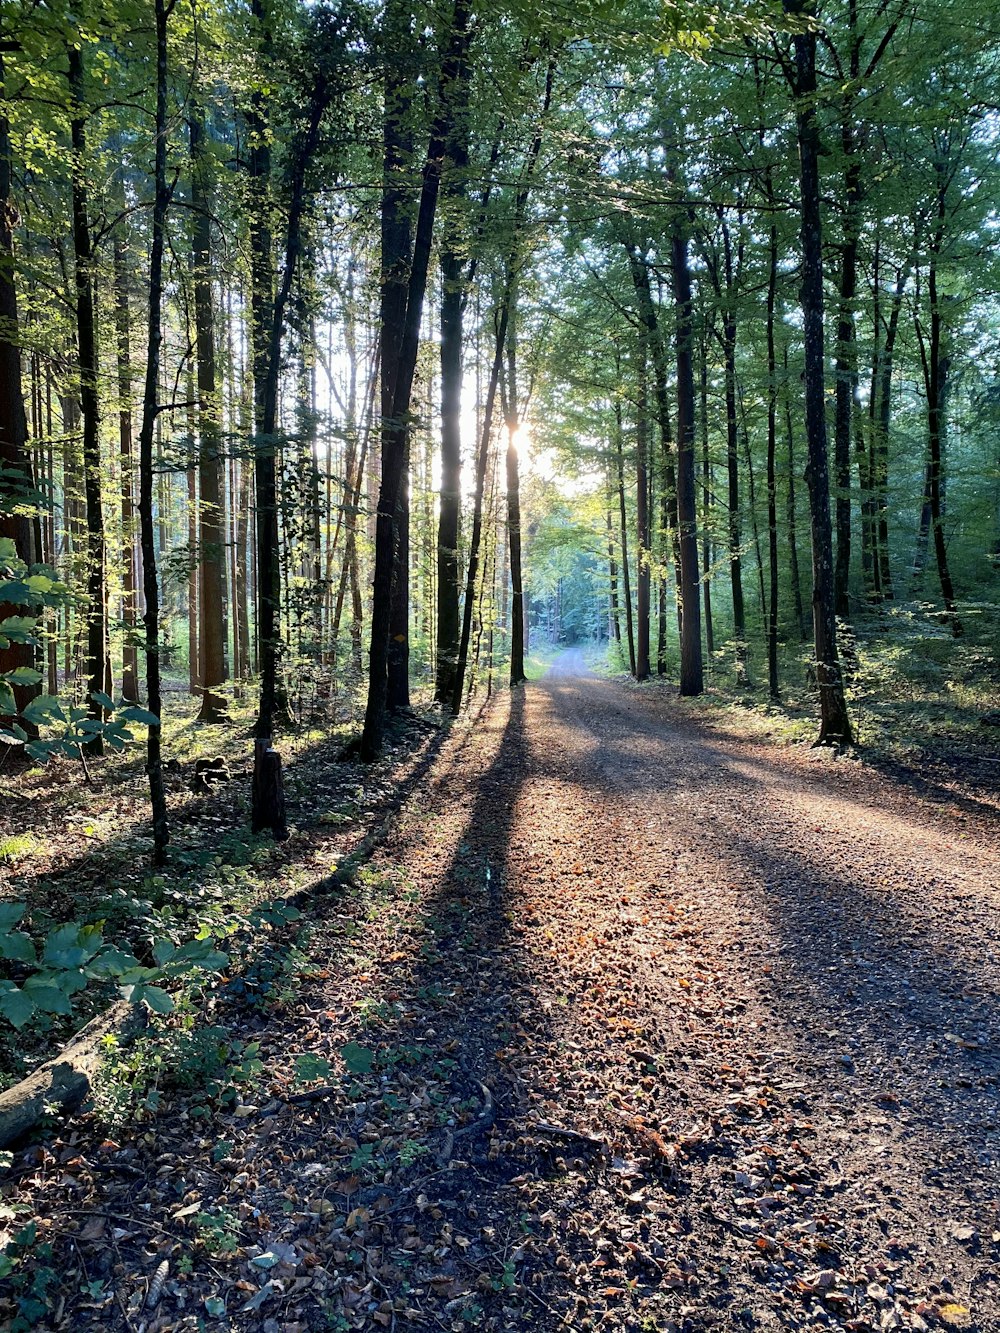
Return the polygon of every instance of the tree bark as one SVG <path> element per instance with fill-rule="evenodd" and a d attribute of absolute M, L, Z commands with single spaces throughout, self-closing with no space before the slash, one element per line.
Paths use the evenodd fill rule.
<path fill-rule="evenodd" d="M 136 588 L 138 581 L 136 576 L 137 564 L 135 543 L 132 374 L 131 367 L 131 338 L 127 241 L 122 235 L 116 234 L 113 248 L 119 421 L 119 451 L 123 561 L 122 578 L 122 605 L 124 633 L 121 693 L 125 702 L 138 703 L 138 661 Z"/>
<path fill-rule="evenodd" d="M 615 413 L 615 447 L 621 540 L 623 593 L 625 603 L 629 669 L 632 675 L 636 675 L 637 663 L 628 551 L 628 532 L 624 476 L 623 437 L 622 414 L 620 400 L 616 399 L 614 407 Z"/>
<path fill-rule="evenodd" d="M 816 32 L 812 28 L 793 37 L 795 62 L 793 84 L 799 157 L 802 263 L 801 300 L 804 327 L 806 420 L 809 460 L 807 478 L 809 492 L 813 564 L 813 618 L 816 671 L 820 702 L 820 728 L 817 744 L 849 745 L 853 738 L 837 650 L 825 402 L 822 233 L 820 207 L 819 138 L 815 108 L 816 90 Z M 786 12 L 798 18 L 815 19 L 815 0 L 782 0 Z"/>
<path fill-rule="evenodd" d="M 12 193 L 12 164 L 8 120 L 3 112 L 4 74 L 3 58 L 0 52 L 0 536 L 13 540 L 17 556 L 30 566 L 40 559 L 34 524 L 28 513 L 17 509 L 36 503 L 34 477 L 27 441 L 27 427 L 22 386 L 13 232 L 17 215 Z M 32 645 L 11 643 L 7 648 L 0 648 L 0 671 L 6 672 L 35 665 Z M 19 686 L 14 689 L 15 704 L 20 711 L 38 691 L 39 686 Z M 0 621 L 9 616 L 24 615 L 24 607 L 0 603 Z"/>
<path fill-rule="evenodd" d="M 682 221 L 677 218 L 672 229 L 671 260 L 676 316 L 677 411 L 677 502 L 681 573 L 681 650 L 680 695 L 695 696 L 703 691 L 703 673 L 695 463 L 695 402 L 693 360 L 693 302 L 687 235 Z"/>
<path fill-rule="evenodd" d="M 102 500 L 99 429 L 98 352 L 91 232 L 89 223 L 86 166 L 86 115 L 84 105 L 84 76 L 82 50 L 71 45 L 68 52 L 70 97 L 72 101 L 71 136 L 73 154 L 72 175 L 72 223 L 75 270 L 76 321 L 83 435 L 83 463 L 87 534 L 87 663 L 89 714 L 95 721 L 104 721 L 105 711 L 94 695 L 105 690 L 108 643 L 105 574 L 106 560 Z M 103 740 L 99 734 L 84 744 L 86 753 L 97 756 L 103 752 Z"/>
<path fill-rule="evenodd" d="M 777 374 L 775 330 L 778 266 L 778 248 L 777 229 L 773 224 L 770 231 L 766 329 L 768 386 L 767 391 L 767 447 L 766 470 L 768 533 L 769 590 L 767 612 L 767 647 L 769 694 L 772 699 L 778 700 L 780 696 L 778 665 L 778 610 L 779 588 L 776 458 L 777 436 Z"/>
<path fill-rule="evenodd" d="M 636 430 L 636 537 L 637 541 L 636 602 L 636 649 L 635 678 L 640 681 L 648 679 L 650 674 L 650 621 L 651 565 L 648 480 L 649 444 L 649 429 L 646 339 L 643 335 L 640 339 L 637 362 Z"/>
<path fill-rule="evenodd" d="M 154 165 L 154 199 L 151 222 L 147 351 L 139 445 L 139 514 L 144 598 L 145 660 L 148 710 L 158 720 L 147 728 L 147 764 L 152 810 L 155 864 L 165 863 L 169 834 L 161 757 L 161 709 L 159 603 L 153 512 L 153 453 L 154 431 L 159 410 L 158 391 L 162 337 L 163 266 L 167 214 L 173 190 L 166 178 L 167 98 L 167 35 L 169 11 L 164 0 L 154 0 L 156 32 L 156 103 Z"/>
<path fill-rule="evenodd" d="M 220 405 L 216 379 L 215 326 L 212 289 L 211 194 L 208 160 L 203 143 L 205 129 L 203 108 L 194 101 L 189 124 L 192 190 L 195 331 L 197 371 L 199 448 L 198 453 L 199 514 L 198 567 L 198 609 L 200 684 L 202 692 L 199 722 L 218 723 L 226 713 L 226 701 L 220 690 L 227 678 L 225 610 L 225 536 Z"/>
<path fill-rule="evenodd" d="M 377 506 L 369 668 L 369 687 L 360 753 L 362 760 L 372 762 L 381 751 L 386 712 L 392 581 L 396 543 L 396 514 L 406 457 L 406 439 L 421 320 L 444 155 L 450 135 L 458 83 L 467 75 L 466 54 L 470 38 L 468 0 L 455 0 L 447 51 L 443 59 L 438 94 L 438 108 L 430 133 L 422 181 L 398 355 L 394 357 L 385 337 L 393 330 L 383 330 L 382 356 L 394 360 L 392 410 L 382 436 L 382 473 Z M 387 133 L 396 134 L 390 122 L 396 117 L 391 80 L 387 108 Z M 387 180 L 383 192 L 383 209 L 392 206 L 392 190 Z M 392 35 L 393 14 L 399 23 L 395 5 L 386 17 L 387 32 Z M 391 167 L 391 154 L 387 143 L 386 171 Z"/>

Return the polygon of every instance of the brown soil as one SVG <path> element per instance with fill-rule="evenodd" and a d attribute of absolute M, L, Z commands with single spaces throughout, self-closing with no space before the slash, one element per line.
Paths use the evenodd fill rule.
<path fill-rule="evenodd" d="M 243 1106 L 195 1120 L 189 1094 L 172 1093 L 158 1119 L 105 1142 L 85 1118 L 54 1143 L 19 1155 L 9 1198 L 36 1206 L 59 1261 L 64 1301 L 52 1327 L 145 1329 L 311 1329 L 659 1330 L 1000 1328 L 1000 1042 L 1000 864 L 990 803 L 960 792 L 937 804 L 855 762 L 804 748 L 751 743 L 693 719 L 664 687 L 631 688 L 593 676 L 569 653 L 544 680 L 494 702 L 474 729 L 456 729 L 360 890 L 320 904 L 310 945 L 312 966 L 292 1001 L 261 1016 L 219 1008 L 245 1039 L 260 1040 L 265 1079 Z M 289 1081 L 296 1055 L 329 1060 L 333 1075 L 304 1092 Z M 236 1249 L 221 1250 L 200 1216 L 225 1214 Z M 340 1051 L 350 1041 L 374 1064 L 341 1076 Z M 170 1264 L 156 1308 L 143 1307 L 150 1279 L 164 1260 Z"/>

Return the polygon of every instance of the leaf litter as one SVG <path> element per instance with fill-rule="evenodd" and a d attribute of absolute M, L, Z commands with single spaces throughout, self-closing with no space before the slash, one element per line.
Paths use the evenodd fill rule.
<path fill-rule="evenodd" d="M 962 848 L 949 852 L 947 817 L 858 765 L 816 767 L 799 751 L 751 744 L 687 720 L 669 698 L 586 677 L 571 659 L 567 670 L 491 705 L 475 728 L 455 727 L 416 798 L 355 885 L 314 905 L 292 994 L 256 1009 L 221 990 L 210 1014 L 255 1047 L 260 1069 L 227 1103 L 206 1105 L 195 1089 L 165 1088 L 156 1118 L 106 1136 L 87 1118 L 15 1156 L 6 1207 L 32 1209 L 39 1237 L 23 1264 L 40 1268 L 39 1243 L 52 1246 L 51 1328 L 335 1330 L 595 1329 L 682 1333 L 713 1329 L 1000 1329 L 996 1076 L 997 857 L 966 821 Z"/>

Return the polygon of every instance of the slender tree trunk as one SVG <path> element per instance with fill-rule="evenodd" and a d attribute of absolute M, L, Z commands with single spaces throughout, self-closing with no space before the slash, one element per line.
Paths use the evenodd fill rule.
<path fill-rule="evenodd" d="M 808 636 L 806 617 L 802 593 L 802 585 L 798 552 L 798 532 L 796 490 L 795 438 L 792 407 L 788 384 L 789 376 L 788 347 L 786 342 L 783 352 L 785 390 L 784 403 L 787 449 L 787 473 L 788 481 L 787 504 L 787 516 L 789 551 L 789 569 L 792 587 L 795 615 L 800 637 L 804 643 Z"/>
<path fill-rule="evenodd" d="M 611 494 L 609 477 L 608 501 L 606 511 L 608 546 L 609 588 L 609 638 L 613 638 L 620 651 L 622 639 L 618 584 L 618 568 L 615 556 L 614 531 L 611 510 Z"/>
<path fill-rule="evenodd" d="M 820 205 L 819 138 L 815 109 L 816 89 L 816 31 L 812 28 L 793 37 L 795 63 L 793 93 L 795 102 L 800 174 L 802 267 L 801 300 L 804 326 L 806 418 L 809 462 L 807 478 L 809 491 L 813 560 L 813 618 L 817 681 L 819 689 L 821 718 L 818 743 L 851 744 L 852 734 L 837 651 L 833 575 L 832 529 L 830 512 L 826 420 L 825 416 L 822 235 Z M 815 18 L 815 0 L 782 0 L 787 13 L 811 20 Z"/>
<path fill-rule="evenodd" d="M 460 636 L 459 563 L 461 492 L 461 414 L 463 307 L 462 260 L 456 249 L 446 242 L 441 255 L 441 279 L 442 283 L 440 324 L 441 396 L 441 476 L 437 549 L 438 589 L 435 700 L 442 704 L 449 704 L 453 694 Z M 457 171 L 460 162 L 452 145 L 452 165 Z"/>
<path fill-rule="evenodd" d="M 71 45 L 68 52 L 70 96 L 72 100 L 71 137 L 73 152 L 72 189 L 73 238 L 75 267 L 76 319 L 83 433 L 83 462 L 87 533 L 87 660 L 89 715 L 102 722 L 106 712 L 94 696 L 105 691 L 108 643 L 105 574 L 106 559 L 102 501 L 100 443 L 99 436 L 98 350 L 91 235 L 88 212 L 83 56 L 80 48 Z M 83 746 L 89 755 L 102 754 L 103 740 L 98 734 Z"/>
<path fill-rule="evenodd" d="M 894 593 L 890 558 L 888 508 L 888 454 L 892 405 L 892 381 L 895 349 L 903 300 L 912 269 L 912 262 L 908 261 L 897 272 L 884 339 L 873 369 L 872 401 L 873 405 L 871 474 L 874 499 L 879 592 L 881 599 L 893 601 Z"/>
<path fill-rule="evenodd" d="M 514 687 L 526 680 L 524 669 L 524 604 L 521 539 L 521 519 L 517 436 L 520 423 L 519 418 L 516 346 L 516 324 L 512 313 L 507 332 L 507 405 L 506 425 L 508 437 L 505 464 L 507 504 L 507 529 L 511 584 L 510 686 Z M 511 303 L 516 302 L 516 289 L 512 278 Z"/>
<path fill-rule="evenodd" d="M 842 134 L 842 146 L 848 162 L 845 179 L 844 239 L 841 248 L 841 263 L 835 375 L 836 560 L 834 573 L 836 614 L 845 619 L 850 616 L 849 590 L 852 514 L 850 487 L 855 405 L 858 379 L 854 313 L 857 284 L 857 268 L 860 198 L 860 164 L 855 153 L 853 134 L 850 124 L 845 121 Z"/>
<path fill-rule="evenodd" d="M 448 706 L 453 696 L 461 630 L 459 549 L 461 517 L 461 406 L 463 363 L 463 321 L 467 295 L 464 277 L 465 263 L 458 243 L 463 233 L 462 214 L 466 193 L 466 173 L 469 164 L 468 127 L 463 113 L 467 100 L 468 74 L 465 70 L 456 90 L 456 112 L 449 136 L 443 184 L 447 214 L 441 250 L 440 357 L 441 375 L 441 475 L 437 545 L 437 601 L 435 701 Z"/>
<path fill-rule="evenodd" d="M 254 405 L 254 469 L 256 589 L 256 638 L 260 696 L 254 734 L 257 739 L 271 740 L 277 706 L 277 678 L 280 650 L 280 585 L 276 455 L 276 403 L 269 404 L 270 357 L 275 316 L 275 286 L 270 207 L 271 153 L 266 98 L 260 90 L 253 92 L 249 116 L 250 144 L 248 163 L 250 194 L 251 346 Z M 261 64 L 266 67 L 270 63 L 272 43 L 269 17 L 264 0 L 250 0 Z M 253 814 L 253 824 L 267 827 L 265 811 Z M 256 755 L 267 751 L 255 748 Z"/>
<path fill-rule="evenodd" d="M 775 323 L 778 268 L 778 247 L 777 228 L 772 225 L 770 232 L 766 333 L 767 339 L 768 398 L 767 403 L 767 457 L 766 466 L 769 574 L 769 591 L 767 613 L 767 645 L 769 696 L 776 701 L 780 696 L 778 665 L 778 610 L 779 588 L 776 458 L 777 434 L 777 365 L 775 339 Z"/>
<path fill-rule="evenodd" d="M 138 703 L 138 661 L 136 589 L 137 585 L 134 522 L 134 479 L 131 350 L 128 267 L 126 241 L 117 232 L 114 243 L 115 312 L 119 411 L 119 452 L 123 565 L 122 574 L 122 604 L 124 631 L 122 685 L 122 695 L 125 702 Z"/>
<path fill-rule="evenodd" d="M 635 678 L 640 681 L 648 679 L 650 672 L 650 603 L 651 585 L 648 477 L 649 453 L 649 428 L 646 338 L 641 336 L 637 360 L 636 438 L 636 537 L 637 541 L 636 602 L 636 649 Z"/>
<path fill-rule="evenodd" d="M 34 500 L 35 485 L 27 439 L 27 424 L 23 399 L 13 231 L 17 208 L 12 197 L 11 150 L 8 121 L 5 113 L 3 57 L 0 52 L 0 536 L 13 541 L 17 557 L 32 566 L 40 559 L 34 524 L 26 514 L 14 512 L 17 505 Z M 34 650 L 31 645 L 11 643 L 6 647 L 0 647 L 0 672 L 34 668 Z M 38 686 L 27 684 L 14 689 L 15 706 L 21 710 L 38 691 Z M 24 607 L 0 603 L 0 621 L 10 616 L 23 615 Z M 0 709 L 0 722 L 5 719 Z"/>
<path fill-rule="evenodd" d="M 713 471 L 710 453 L 708 407 L 708 371 L 707 348 L 703 338 L 701 351 L 700 372 L 700 387 L 702 450 L 703 519 L 702 532 L 702 576 L 706 651 L 711 659 L 715 650 L 713 621 L 711 576 L 712 570 L 712 543 L 710 525 L 714 484 Z"/>
<path fill-rule="evenodd" d="M 703 676 L 695 466 L 695 402 L 693 360 L 693 302 L 687 235 L 679 218 L 674 224 L 671 241 L 671 262 L 676 313 L 677 413 L 677 500 L 681 572 L 681 651 L 680 692 L 682 696 L 695 696 L 703 691 Z"/>
<path fill-rule="evenodd" d="M 510 309 L 510 293 L 509 288 L 504 294 L 497 316 L 494 354 L 487 391 L 477 459 L 472 529 L 469 548 L 464 607 L 454 692 L 451 703 L 452 712 L 457 715 L 461 709 L 470 642 L 476 583 L 479 571 L 484 491 L 489 460 L 489 444 L 496 399 L 502 371 Z"/>
<path fill-rule="evenodd" d="M 221 407 L 216 379 L 216 355 L 211 261 L 211 191 L 207 156 L 203 147 L 204 113 L 199 103 L 193 102 L 189 126 L 192 180 L 194 291 L 198 401 L 199 450 L 198 455 L 199 507 L 198 581 L 200 682 L 202 693 L 199 722 L 218 723 L 225 714 L 226 702 L 220 690 L 227 678 L 225 654 L 225 536 L 221 423 Z"/>
<path fill-rule="evenodd" d="M 624 476 L 623 433 L 621 403 L 616 398 L 615 405 L 615 418 L 616 422 L 615 443 L 621 540 L 623 592 L 625 604 L 629 667 L 631 674 L 636 675 L 637 661 L 628 552 L 628 532 Z"/>
<path fill-rule="evenodd" d="M 943 459 L 947 428 L 947 400 L 951 359 L 944 349 L 944 329 L 942 315 L 942 298 L 938 285 L 938 265 L 943 243 L 947 201 L 946 159 L 936 162 L 937 184 L 937 222 L 928 260 L 928 296 L 930 308 L 929 348 L 925 351 L 924 338 L 920 336 L 921 351 L 924 364 L 928 430 L 928 460 L 927 497 L 930 513 L 930 524 L 943 600 L 950 618 L 954 637 L 960 637 L 964 629 L 958 615 L 955 590 L 949 562 L 944 525 L 944 484 Z"/>
<path fill-rule="evenodd" d="M 148 711 L 158 720 L 147 728 L 147 772 L 150 784 L 155 864 L 164 864 L 169 835 L 161 759 L 161 723 L 162 707 L 160 673 L 159 604 L 153 513 L 153 453 L 154 431 L 159 410 L 157 397 L 162 337 L 163 261 L 167 212 L 173 190 L 166 179 L 167 99 L 167 46 L 168 10 L 164 0 L 154 0 L 157 54 L 154 177 L 154 199 L 151 222 L 147 353 L 139 443 L 139 513 L 144 599 L 145 658 Z"/>

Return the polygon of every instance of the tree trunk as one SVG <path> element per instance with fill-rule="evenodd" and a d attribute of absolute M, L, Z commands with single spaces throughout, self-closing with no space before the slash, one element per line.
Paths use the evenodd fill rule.
<path fill-rule="evenodd" d="M 511 582 L 510 686 L 514 687 L 526 680 L 524 669 L 524 604 L 521 537 L 521 522 L 517 434 L 520 426 L 517 372 L 516 343 L 516 322 L 512 316 L 508 326 L 507 339 L 508 346 L 506 391 L 508 407 L 506 421 L 508 437 L 506 453 L 507 532 Z M 516 288 L 512 282 L 511 303 L 516 302 Z"/>
<path fill-rule="evenodd" d="M 139 443 L 139 513 L 144 599 L 145 658 L 148 711 L 158 720 L 148 727 L 147 764 L 152 810 L 155 864 L 164 864 L 169 835 L 161 759 L 161 716 L 162 708 L 160 675 L 159 604 L 153 513 L 153 440 L 159 408 L 157 397 L 162 337 L 163 261 L 167 213 L 173 191 L 166 181 L 167 95 L 167 12 L 164 0 L 154 0 L 157 56 L 154 179 L 154 199 L 151 222 L 147 353 Z"/>
<path fill-rule="evenodd" d="M 453 695 L 460 636 L 459 557 L 461 496 L 461 414 L 463 307 L 462 260 L 456 249 L 447 241 L 441 255 L 441 278 L 442 284 L 440 326 L 441 400 L 441 474 L 437 552 L 438 587 L 437 591 L 436 660 L 435 700 L 444 705 L 449 704 Z M 454 142 L 451 151 L 451 166 L 458 171 L 461 164 Z"/>
<path fill-rule="evenodd" d="M 451 702 L 451 710 L 456 716 L 461 709 L 470 642 L 475 591 L 479 568 L 482 531 L 483 502 L 489 458 L 489 444 L 497 393 L 501 376 L 509 315 L 510 289 L 504 293 L 497 317 L 494 354 L 487 391 L 476 466 L 473 524 L 469 548 L 464 607 L 454 691 Z"/>
<path fill-rule="evenodd" d="M 955 590 L 950 568 L 944 526 L 944 486 L 943 459 L 947 428 L 947 399 L 951 359 L 945 350 L 941 295 L 938 289 L 938 264 L 943 244 L 948 185 L 945 160 L 939 158 L 935 165 L 938 182 L 936 226 L 930 250 L 928 272 L 928 296 L 930 308 L 929 350 L 924 351 L 924 338 L 920 336 L 925 378 L 928 432 L 927 498 L 930 514 L 930 525 L 943 600 L 950 618 L 954 637 L 962 636 L 963 628 L 957 610 Z"/>
<path fill-rule="evenodd" d="M 17 210 L 12 198 L 11 155 L 8 120 L 4 111 L 4 66 L 0 52 L 0 536 L 13 540 L 17 556 L 30 566 L 40 559 L 34 524 L 27 514 L 14 512 L 15 506 L 34 502 L 34 478 L 27 442 L 27 424 L 22 392 L 21 355 L 15 281 L 13 229 Z M 0 650 L 0 672 L 34 667 L 34 648 L 29 644 L 12 644 Z M 20 710 L 38 693 L 38 685 L 24 685 L 14 689 L 15 706 Z M 9 616 L 24 615 L 24 607 L 0 603 L 0 621 Z"/>
<path fill-rule="evenodd" d="M 776 445 L 777 441 L 777 376 L 775 334 L 776 297 L 778 269 L 778 251 L 777 228 L 772 225 L 770 233 L 766 328 L 768 385 L 767 394 L 767 449 L 766 470 L 768 533 L 769 589 L 767 613 L 767 645 L 769 696 L 776 701 L 780 696 L 778 669 L 778 608 L 779 584 L 777 521 Z"/>
<path fill-rule="evenodd" d="M 637 360 L 636 438 L 636 537 L 637 541 L 636 602 L 636 645 L 635 678 L 641 681 L 649 678 L 651 566 L 648 496 L 649 431 L 646 338 L 641 336 Z"/>
<path fill-rule="evenodd" d="M 714 479 L 710 453 L 708 406 L 708 372 L 707 349 L 703 338 L 701 352 L 700 379 L 700 391 L 702 451 L 703 524 L 702 529 L 702 575 L 706 650 L 710 658 L 715 652 L 713 619 L 711 578 L 712 568 L 712 542 L 710 532 L 710 519 L 713 502 Z"/>
<path fill-rule="evenodd" d="M 628 551 L 628 533 L 624 476 L 623 434 L 621 404 L 616 398 L 615 405 L 615 416 L 616 424 L 615 443 L 621 539 L 623 592 L 625 604 L 629 667 L 631 674 L 635 677 L 637 663 Z"/>
<path fill-rule="evenodd" d="M 850 486 L 855 404 L 858 379 L 854 313 L 857 284 L 857 268 L 860 198 L 860 165 L 855 154 L 853 131 L 846 119 L 842 131 L 842 146 L 848 163 L 845 176 L 844 238 L 842 243 L 835 376 L 836 556 L 834 576 L 836 614 L 845 619 L 850 616 L 849 589 L 852 519 Z"/>
<path fill-rule="evenodd" d="M 435 700 L 446 707 L 453 697 L 461 631 L 459 550 L 461 519 L 461 406 L 463 363 L 463 321 L 467 295 L 464 274 L 465 264 L 459 242 L 464 233 L 463 214 L 469 158 L 469 132 L 464 110 L 467 102 L 469 79 L 465 70 L 455 91 L 456 109 L 448 138 L 442 187 L 447 214 L 441 252 L 440 356 L 441 376 L 440 404 L 441 416 L 441 474 L 437 544 L 437 603 Z"/>
<path fill-rule="evenodd" d="M 202 696 L 198 721 L 215 724 L 225 715 L 226 701 L 220 690 L 226 680 L 225 575 L 225 534 L 221 445 L 221 413 L 217 383 L 211 259 L 211 194 L 208 158 L 202 144 L 204 133 L 204 113 L 200 104 L 193 102 L 189 126 L 192 180 L 194 290 L 199 432 L 198 471 L 199 493 L 198 592 L 199 659 Z"/>
<path fill-rule="evenodd" d="M 822 238 L 820 205 L 819 138 L 815 109 L 816 89 L 816 31 L 812 29 L 794 36 L 795 63 L 793 89 L 799 154 L 802 263 L 801 301 L 804 327 L 806 424 L 808 440 L 808 481 L 813 557 L 813 619 L 817 682 L 819 689 L 821 718 L 818 744 L 850 745 L 852 734 L 837 651 L 826 422 L 825 413 Z M 787 13 L 810 20 L 815 18 L 815 0 L 782 0 Z"/>
<path fill-rule="evenodd" d="M 94 720 L 104 721 L 105 711 L 94 695 L 105 690 L 108 643 L 105 574 L 105 545 L 102 503 L 99 427 L 98 352 L 91 237 L 88 210 L 83 58 L 81 49 L 71 45 L 68 52 L 70 94 L 72 102 L 71 137 L 73 153 L 72 182 L 73 241 L 75 264 L 76 320 L 83 434 L 83 462 L 87 533 L 87 661 L 89 714 Z M 103 753 L 103 740 L 98 734 L 83 746 L 88 754 L 97 755 Z"/>
<path fill-rule="evenodd" d="M 679 218 L 674 224 L 671 242 L 672 273 L 676 311 L 677 417 L 677 501 L 681 573 L 681 650 L 680 695 L 693 697 L 703 691 L 703 675 L 695 465 L 695 403 L 693 361 L 693 306 L 687 235 Z"/>
<path fill-rule="evenodd" d="M 467 0 L 455 0 L 449 43 L 442 65 L 438 94 L 438 108 L 429 138 L 423 174 L 406 295 L 405 318 L 397 335 L 395 317 L 382 332 L 382 357 L 389 360 L 393 385 L 392 410 L 382 436 L 382 473 L 376 521 L 368 696 L 360 752 L 362 759 L 371 763 L 381 751 L 386 711 L 392 580 L 396 543 L 396 515 L 406 458 L 406 440 L 412 388 L 443 159 L 452 130 L 453 112 L 460 83 L 468 75 L 466 56 L 470 36 Z M 385 179 L 383 191 L 383 212 L 393 209 L 393 187 L 389 180 L 398 130 L 398 91 L 387 71 Z M 385 18 L 386 33 L 398 37 L 399 15 L 394 4 Z M 393 341 L 398 339 L 398 355 L 393 352 Z"/>
<path fill-rule="evenodd" d="M 271 152 L 265 95 L 257 89 L 251 97 L 248 169 L 250 192 L 251 345 L 254 404 L 254 470 L 256 590 L 256 638 L 259 679 L 259 702 L 254 737 L 271 740 L 277 706 L 277 677 L 280 648 L 280 575 L 276 459 L 276 400 L 269 404 L 270 360 L 275 311 L 270 198 Z M 250 0 L 262 66 L 270 64 L 272 41 L 264 0 Z M 253 821 L 268 821 L 254 810 Z"/>
<path fill-rule="evenodd" d="M 134 478 L 131 351 L 128 260 L 125 240 L 118 232 L 115 237 L 113 250 L 119 419 L 119 450 L 123 565 L 122 574 L 122 614 L 124 629 L 122 680 L 122 697 L 128 703 L 138 703 L 138 661 L 136 589 L 137 585 L 134 522 Z"/>

